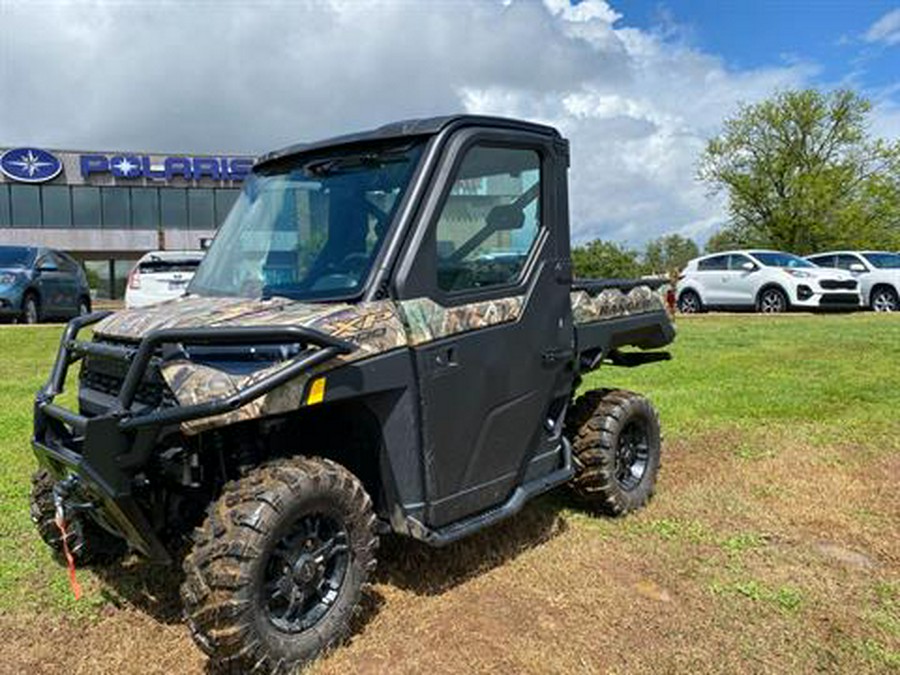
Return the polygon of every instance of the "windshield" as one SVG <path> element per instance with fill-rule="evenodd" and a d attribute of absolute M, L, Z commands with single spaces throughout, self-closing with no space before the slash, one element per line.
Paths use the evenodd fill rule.
<path fill-rule="evenodd" d="M 254 297 L 280 296 L 306 300 L 321 300 L 351 296 L 362 289 L 419 158 L 423 142 L 405 144 L 340 154 L 295 156 L 252 173 L 192 281 L 188 292 L 204 295 Z"/>
<path fill-rule="evenodd" d="M 883 269 L 900 269 L 900 254 L 892 253 L 866 253 L 862 256 L 876 268 Z"/>
<path fill-rule="evenodd" d="M 26 247 L 0 247 L 0 268 L 22 268 L 29 267 L 33 259 L 33 249 Z"/>
<path fill-rule="evenodd" d="M 759 261 L 762 265 L 772 267 L 795 268 L 812 268 L 817 266 L 804 259 L 792 254 L 779 252 L 769 252 L 755 251 L 750 254 Z"/>

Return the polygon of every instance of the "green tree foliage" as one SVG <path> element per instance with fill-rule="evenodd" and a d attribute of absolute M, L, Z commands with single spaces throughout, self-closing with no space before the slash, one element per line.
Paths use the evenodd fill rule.
<path fill-rule="evenodd" d="M 637 252 L 626 248 L 615 243 L 597 239 L 583 245 L 574 247 L 572 251 L 572 258 L 574 273 L 577 278 L 631 278 L 640 276 L 642 271 Z"/>
<path fill-rule="evenodd" d="M 827 94 L 814 90 L 784 92 L 758 104 L 742 106 L 736 115 L 725 121 L 723 133 L 709 141 L 700 163 L 699 176 L 716 191 L 728 193 L 730 222 L 708 248 L 727 248 L 726 244 L 770 247 L 805 254 L 832 247 L 892 248 L 900 244 L 900 143 L 870 139 L 865 128 L 871 103 L 851 91 L 841 90 Z"/>
<path fill-rule="evenodd" d="M 684 268 L 688 261 L 699 255 L 699 249 L 696 243 L 690 239 L 677 234 L 672 234 L 657 238 L 648 243 L 643 255 L 643 265 L 647 274 L 668 274 L 679 271 Z"/>

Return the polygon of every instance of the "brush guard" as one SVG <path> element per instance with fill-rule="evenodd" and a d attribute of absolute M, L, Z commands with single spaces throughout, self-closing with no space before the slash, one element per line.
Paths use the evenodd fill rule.
<path fill-rule="evenodd" d="M 77 341 L 78 331 L 107 317 L 112 312 L 96 312 L 73 320 L 65 328 L 48 383 L 38 392 L 35 402 L 32 447 L 39 462 L 61 481 L 77 475 L 81 495 L 95 506 L 89 511 L 98 523 L 126 539 L 130 545 L 152 560 L 168 563 L 170 555 L 157 536 L 133 495 L 134 479 L 150 458 L 161 430 L 167 427 L 236 410 L 314 367 L 355 350 L 355 345 L 310 328 L 295 326 L 257 326 L 214 328 L 163 329 L 149 332 L 136 347 Z M 138 410 L 134 398 L 146 371 L 162 345 L 183 345 L 231 346 L 298 343 L 307 347 L 274 372 L 229 396 L 193 405 Z M 63 390 L 69 367 L 87 355 L 94 355 L 121 360 L 129 364 L 118 395 L 106 411 L 96 416 L 85 416 L 53 402 Z"/>

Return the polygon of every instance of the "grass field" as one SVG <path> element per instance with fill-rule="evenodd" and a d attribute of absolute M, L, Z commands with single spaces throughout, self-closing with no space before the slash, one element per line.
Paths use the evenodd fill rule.
<path fill-rule="evenodd" d="M 621 673 L 900 672 L 900 316 L 704 316 L 680 321 L 673 362 L 630 370 L 606 368 L 588 379 L 586 386 L 620 386 L 649 394 L 661 411 L 666 439 L 657 496 L 646 510 L 621 520 L 591 517 L 560 491 L 540 499 L 514 519 L 472 539 L 439 551 L 389 539 L 384 542 L 377 581 L 367 596 L 353 641 L 312 666 L 312 673 Z M 110 570 L 78 572 L 87 596 L 77 603 L 70 598 L 65 574 L 38 542 L 28 517 L 28 478 L 34 464 L 28 448 L 32 396 L 48 372 L 60 328 L 0 328 L 0 673 L 200 673 L 206 664 L 178 619 L 177 574 L 132 560 Z"/>

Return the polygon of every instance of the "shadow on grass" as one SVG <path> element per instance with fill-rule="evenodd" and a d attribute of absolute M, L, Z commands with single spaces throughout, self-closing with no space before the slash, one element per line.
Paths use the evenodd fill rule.
<path fill-rule="evenodd" d="M 442 548 L 434 548 L 409 538 L 392 535 L 383 537 L 379 554 L 379 565 L 374 582 L 393 585 L 420 595 L 438 595 L 454 587 L 506 563 L 525 551 L 547 541 L 565 531 L 567 525 L 559 512 L 563 504 L 558 498 L 547 496 L 529 504 L 517 515 L 479 533 Z"/>
<path fill-rule="evenodd" d="M 383 537 L 374 582 L 392 585 L 422 595 L 438 595 L 509 561 L 521 553 L 565 531 L 566 525 L 559 512 L 565 504 L 557 498 L 549 496 L 530 503 L 516 516 L 473 536 L 443 548 L 433 548 L 409 538 L 392 535 Z M 121 563 L 92 570 L 104 581 L 103 598 L 114 607 L 131 606 L 166 624 L 177 624 L 183 620 L 179 589 L 184 577 L 179 558 L 171 566 L 153 565 L 132 555 Z M 381 609 L 385 599 L 373 588 L 369 588 L 363 596 L 359 610 L 354 619 L 353 633 L 359 632 Z"/>

